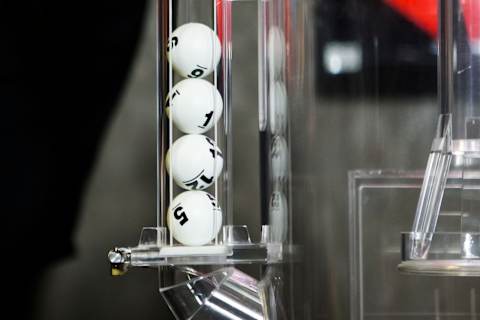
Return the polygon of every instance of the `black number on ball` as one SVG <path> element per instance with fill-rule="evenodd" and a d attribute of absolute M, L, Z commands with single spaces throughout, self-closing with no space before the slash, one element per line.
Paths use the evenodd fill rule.
<path fill-rule="evenodd" d="M 170 108 L 170 100 L 174 101 L 172 100 L 178 95 L 180 95 L 180 92 L 177 90 L 175 90 L 171 96 L 167 97 L 166 104 L 167 109 L 169 106 Z"/>
<path fill-rule="evenodd" d="M 205 115 L 206 119 L 207 118 L 205 122 L 202 126 L 198 126 L 203 129 L 204 128 L 207 126 L 211 119 L 213 115 L 214 111 L 212 111 L 206 114 Z"/>
<path fill-rule="evenodd" d="M 211 184 L 213 181 L 214 176 L 213 178 L 213 176 L 209 178 L 204 175 L 202 175 L 200 179 L 204 182 L 208 184 Z"/>
<path fill-rule="evenodd" d="M 167 52 L 168 52 L 178 44 L 178 37 L 174 36 L 170 42 L 167 46 Z"/>
<path fill-rule="evenodd" d="M 201 186 L 199 189 L 198 182 L 197 180 L 192 180 L 194 181 L 186 182 L 185 183 L 185 184 L 188 188 L 192 190 L 196 190 L 203 189 Z"/>
<path fill-rule="evenodd" d="M 191 71 L 191 72 L 188 76 L 188 78 L 198 78 L 204 75 L 204 70 L 207 70 L 207 68 L 199 65 L 197 65 L 197 68 Z"/>
<path fill-rule="evenodd" d="M 180 220 L 179 222 L 182 227 L 188 220 L 189 220 L 184 211 L 182 211 L 183 209 L 183 207 L 179 206 L 181 207 L 177 207 L 174 211 L 174 216 L 176 220 Z"/>
<path fill-rule="evenodd" d="M 200 177 L 201 178 L 195 178 L 195 180 L 187 181 L 184 182 L 186 186 L 193 190 L 200 190 L 204 189 L 213 182 L 213 176 L 209 178 L 202 174 Z M 206 184 L 199 184 L 199 181 L 197 180 L 201 180 L 201 181 Z"/>
<path fill-rule="evenodd" d="M 216 208 L 216 201 L 214 197 L 207 193 L 208 194 L 206 194 L 209 199 L 210 200 L 213 207 Z"/>
<path fill-rule="evenodd" d="M 207 143 L 208 143 L 213 147 L 215 147 L 214 142 L 210 139 L 207 137 L 206 138 Z M 215 158 L 215 151 L 212 147 L 211 149 L 210 147 L 209 152 L 211 152 L 213 158 Z M 219 157 L 223 158 L 223 156 L 221 152 L 217 149 L 216 155 Z"/>

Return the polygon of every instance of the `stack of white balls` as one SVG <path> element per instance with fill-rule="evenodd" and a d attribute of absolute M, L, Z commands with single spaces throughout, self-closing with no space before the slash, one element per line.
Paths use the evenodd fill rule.
<path fill-rule="evenodd" d="M 167 223 L 173 237 L 181 244 L 193 246 L 198 246 L 206 244 L 212 241 L 218 233 L 222 224 L 222 213 L 213 196 L 203 190 L 211 186 L 220 175 L 223 165 L 223 156 L 215 142 L 203 134 L 212 128 L 221 117 L 223 108 L 223 100 L 217 89 L 208 81 L 201 79 L 211 74 L 219 62 L 221 54 L 221 44 L 215 32 L 205 25 L 198 23 L 187 23 L 177 28 L 171 35 L 167 50 L 167 56 L 173 68 L 178 75 L 187 78 L 177 83 L 168 94 L 165 109 L 166 113 L 177 129 L 186 134 L 174 142 L 166 156 L 166 169 L 178 186 L 189 191 L 183 192 L 174 198 L 168 209 L 167 218 Z"/>
<path fill-rule="evenodd" d="M 288 112 L 287 88 L 283 80 L 285 71 L 287 58 L 284 33 L 280 27 L 276 26 L 271 26 L 268 35 L 268 41 L 267 46 L 268 50 L 269 88 L 269 117 L 270 131 L 272 138 L 270 166 L 271 170 L 271 177 L 273 181 L 273 190 L 270 196 L 269 215 L 269 221 L 271 233 L 271 240 L 275 242 L 284 242 L 287 240 L 288 228 L 288 201 L 285 195 L 288 183 L 288 144 L 286 138 L 287 134 Z"/>

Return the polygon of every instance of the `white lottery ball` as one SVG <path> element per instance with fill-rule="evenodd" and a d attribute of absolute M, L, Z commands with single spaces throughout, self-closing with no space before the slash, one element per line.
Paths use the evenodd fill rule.
<path fill-rule="evenodd" d="M 167 49 L 167 57 L 172 64 L 175 71 L 180 75 L 184 77 L 195 78 L 202 78 L 210 74 L 216 68 L 221 56 L 221 45 L 218 37 L 213 30 L 204 24 L 196 23 L 188 23 L 179 27 L 173 31 Z"/>
<path fill-rule="evenodd" d="M 272 134 L 277 135 L 285 134 L 287 123 L 287 97 L 286 88 L 283 82 L 277 81 L 272 83 L 270 87 L 270 103 L 269 108 L 270 128 Z"/>
<path fill-rule="evenodd" d="M 276 136 L 273 140 L 272 144 L 271 155 L 271 162 L 272 178 L 276 181 L 280 181 L 286 178 L 288 173 L 288 148 L 286 140 L 281 136 Z"/>
<path fill-rule="evenodd" d="M 268 39 L 268 51 L 269 67 L 270 71 L 275 77 L 279 77 L 281 74 L 284 66 L 286 54 L 285 42 L 285 38 L 283 34 L 282 30 L 275 26 L 274 26 L 269 30 Z"/>
<path fill-rule="evenodd" d="M 221 96 L 217 89 L 208 81 L 201 79 L 185 79 L 176 84 L 167 97 L 166 113 L 170 117 L 173 112 L 173 122 L 178 129 L 185 133 L 194 134 L 203 133 L 211 129 L 221 116 L 223 109 L 223 101 Z"/>
<path fill-rule="evenodd" d="M 202 191 L 186 191 L 175 197 L 169 207 L 167 214 L 167 223 L 170 231 L 174 239 L 184 245 L 195 246 L 205 245 L 213 240 L 220 230 L 222 223 L 222 214 L 221 209 L 217 206 L 215 198 L 206 192 Z"/>
<path fill-rule="evenodd" d="M 202 190 L 212 185 L 219 176 L 223 167 L 223 155 L 218 147 L 215 149 L 214 141 L 203 135 L 192 134 L 185 135 L 176 140 L 166 154 L 166 169 L 178 186 L 188 190 Z"/>
<path fill-rule="evenodd" d="M 287 236 L 288 216 L 288 205 L 286 196 L 280 191 L 274 191 L 271 196 L 269 208 L 269 212 L 271 232 L 271 239 L 275 242 L 282 242 L 286 241 Z"/>

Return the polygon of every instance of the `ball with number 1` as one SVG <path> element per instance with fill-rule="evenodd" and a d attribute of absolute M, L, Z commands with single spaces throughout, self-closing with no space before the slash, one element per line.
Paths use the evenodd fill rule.
<path fill-rule="evenodd" d="M 166 103 L 166 114 L 172 118 L 173 122 L 178 129 L 184 133 L 191 134 L 198 134 L 203 133 L 211 129 L 218 121 L 222 114 L 223 108 L 223 100 L 218 90 L 208 81 L 201 79 L 185 79 L 176 84 L 168 95 Z"/>

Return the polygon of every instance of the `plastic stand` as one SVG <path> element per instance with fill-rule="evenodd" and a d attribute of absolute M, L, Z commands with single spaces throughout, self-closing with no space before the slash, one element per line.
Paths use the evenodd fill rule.
<path fill-rule="evenodd" d="M 110 251 L 108 256 L 112 267 L 112 275 L 121 275 L 130 267 L 146 267 L 200 265 L 217 265 L 263 263 L 263 264 L 278 263 L 284 260 L 284 252 L 282 243 L 270 241 L 269 226 L 262 226 L 262 240 L 258 243 L 252 243 L 246 226 L 223 226 L 223 240 L 217 245 L 195 246 L 166 246 L 166 228 L 144 228 L 142 232 L 138 246 L 134 247 L 120 247 Z"/>

